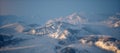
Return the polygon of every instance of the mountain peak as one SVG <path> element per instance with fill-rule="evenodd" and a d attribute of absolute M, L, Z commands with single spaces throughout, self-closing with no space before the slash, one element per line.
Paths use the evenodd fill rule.
<path fill-rule="evenodd" d="M 60 22 L 64 22 L 72 24 L 76 24 L 74 25 L 78 24 L 82 24 L 86 22 L 87 20 L 85 18 L 79 17 L 81 16 L 77 13 L 73 13 L 73 14 L 63 17 L 58 18 L 51 20 L 50 19 L 47 23 L 57 22 L 55 21 Z"/>

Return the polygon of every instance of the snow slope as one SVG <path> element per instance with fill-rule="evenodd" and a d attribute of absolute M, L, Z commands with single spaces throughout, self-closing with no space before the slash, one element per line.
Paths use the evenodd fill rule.
<path fill-rule="evenodd" d="M 86 19 L 81 17 L 79 14 L 73 13 L 73 14 L 68 16 L 56 19 L 49 20 L 46 24 L 41 26 L 41 25 L 34 23 L 29 22 L 31 21 L 26 21 L 31 23 L 27 24 L 25 23 L 23 18 L 23 21 L 19 22 L 21 20 L 17 19 L 13 21 L 7 20 L 9 21 L 2 21 L 2 23 L 0 25 L 0 53 L 120 53 L 120 35 L 119 31 L 120 27 L 119 26 L 119 22 L 120 20 L 118 18 L 112 19 L 104 20 L 100 22 L 92 23 L 94 22 L 88 22 L 90 21 Z M 109 24 L 108 23 L 108 22 L 113 22 Z M 117 26 L 116 28 L 116 24 L 117 22 Z M 14 17 L 13 15 L 12 17 Z M 117 17 L 119 17 L 118 15 Z M 115 24 L 115 28 L 114 26 Z"/>

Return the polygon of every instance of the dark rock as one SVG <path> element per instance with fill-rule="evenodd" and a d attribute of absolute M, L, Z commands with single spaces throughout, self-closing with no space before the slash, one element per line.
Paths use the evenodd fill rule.
<path fill-rule="evenodd" d="M 76 53 L 75 49 L 70 47 L 67 47 L 63 49 L 62 48 L 61 53 Z"/>

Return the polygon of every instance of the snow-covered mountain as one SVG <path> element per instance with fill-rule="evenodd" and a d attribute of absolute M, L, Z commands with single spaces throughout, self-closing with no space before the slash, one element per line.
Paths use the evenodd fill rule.
<path fill-rule="evenodd" d="M 83 17 L 76 13 L 74 13 L 68 16 L 64 17 L 62 17 L 58 18 L 49 20 L 46 24 L 41 26 L 41 25 L 34 23 L 28 24 L 25 23 L 26 21 L 21 21 L 19 19 L 13 22 L 9 21 L 10 20 L 3 22 L 5 21 L 1 21 L 5 24 L 1 24 L 0 27 L 0 44 L 1 42 L 0 49 L 0 53 L 35 53 L 120 53 L 120 33 L 119 28 L 120 30 L 119 23 L 120 20 L 118 15 L 117 18 L 110 18 L 106 20 L 104 20 L 100 22 L 92 23 L 94 22 L 88 22 L 90 21 L 86 18 L 83 18 Z M 30 22 L 31 21 L 27 21 L 28 22 Z M 110 24 L 107 23 L 110 22 Z"/>
<path fill-rule="evenodd" d="M 119 16 L 112 16 L 110 17 L 109 18 L 107 21 L 104 22 L 109 26 L 112 27 L 120 27 L 120 20 Z"/>

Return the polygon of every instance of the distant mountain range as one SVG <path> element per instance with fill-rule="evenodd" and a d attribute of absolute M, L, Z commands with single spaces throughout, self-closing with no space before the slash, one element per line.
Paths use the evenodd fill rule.
<path fill-rule="evenodd" d="M 68 16 L 64 17 L 62 17 L 58 18 L 49 20 L 45 25 L 35 24 L 37 23 L 32 23 L 30 19 L 30 21 L 27 21 L 23 18 L 19 19 L 19 17 L 15 16 L 0 16 L 0 52 L 11 53 L 16 53 L 17 50 L 18 52 L 19 53 L 55 53 L 120 53 L 120 30 L 119 32 L 120 26 L 120 15 L 117 15 L 109 17 L 107 20 L 91 22 L 88 20 L 91 19 L 84 18 L 78 14 L 76 13 L 74 13 Z"/>

